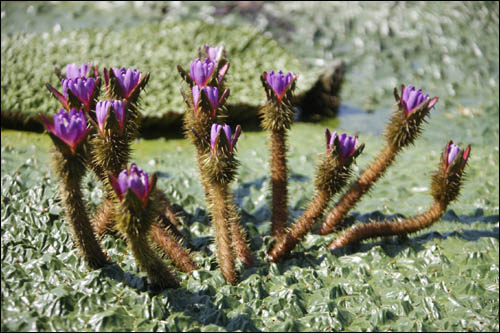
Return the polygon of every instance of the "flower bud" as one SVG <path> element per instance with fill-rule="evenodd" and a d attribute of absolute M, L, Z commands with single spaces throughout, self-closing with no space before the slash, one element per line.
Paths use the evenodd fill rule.
<path fill-rule="evenodd" d="M 91 64 L 90 62 L 86 64 L 82 64 L 79 68 L 76 64 L 68 64 L 66 67 L 66 77 L 67 79 L 86 78 L 91 68 Z"/>
<path fill-rule="evenodd" d="M 219 62 L 224 56 L 224 48 L 222 45 L 214 46 L 213 47 L 205 44 L 204 49 L 205 47 L 205 52 L 208 58 L 213 61 L 215 62 Z"/>
<path fill-rule="evenodd" d="M 447 145 L 443 153 L 444 155 L 444 173 L 448 172 L 450 166 L 457 166 L 461 171 L 464 168 L 469 156 L 470 150 L 470 145 L 464 150 L 460 149 L 458 145 L 453 144 L 453 141 L 450 141 Z M 461 156 L 461 158 L 457 160 L 457 156 Z"/>

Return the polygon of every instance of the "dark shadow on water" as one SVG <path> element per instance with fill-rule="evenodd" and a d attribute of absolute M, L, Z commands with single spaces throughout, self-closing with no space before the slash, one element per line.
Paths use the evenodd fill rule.
<path fill-rule="evenodd" d="M 120 267 L 120 266 L 115 263 L 111 263 L 101 269 L 101 275 L 107 278 L 109 278 L 118 282 L 121 282 L 139 292 L 143 292 L 147 291 L 151 289 L 146 277 L 142 277 L 132 274 L 128 272 L 124 272 Z"/>
<path fill-rule="evenodd" d="M 205 285 L 197 291 L 191 291 L 181 288 L 171 291 L 168 298 L 172 311 L 177 313 L 182 312 L 185 316 L 189 318 L 192 324 L 209 325 L 215 325 L 226 328 L 226 330 L 231 331 L 239 330 L 246 331 L 258 331 L 251 319 L 250 314 L 242 313 L 234 317 L 230 317 L 226 315 L 226 310 L 231 308 L 231 301 L 224 299 L 232 296 L 225 296 L 215 304 L 214 299 L 217 292 L 213 286 Z M 181 331 L 187 327 L 175 327 L 176 330 Z M 170 311 L 166 309 L 166 316 L 170 316 Z"/>

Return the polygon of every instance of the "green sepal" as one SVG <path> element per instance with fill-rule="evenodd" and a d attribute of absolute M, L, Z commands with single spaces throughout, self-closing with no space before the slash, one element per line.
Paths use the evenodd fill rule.
<path fill-rule="evenodd" d="M 195 85 L 195 83 L 189 74 L 185 71 L 181 65 L 177 65 L 177 69 L 182 79 L 191 87 Z"/>
<path fill-rule="evenodd" d="M 287 129 L 290 129 L 293 122 L 294 113 L 293 108 L 285 103 L 277 104 L 271 102 L 267 102 L 259 111 L 261 118 L 261 122 L 263 129 L 270 131 L 279 131 Z"/>
<path fill-rule="evenodd" d="M 216 153 L 209 152 L 203 155 L 201 168 L 203 173 L 207 176 L 210 182 L 216 182 L 225 185 L 230 184 L 234 180 L 239 163 L 234 154 L 234 148 L 232 154 L 229 153 L 227 140 L 224 135 L 219 134 L 219 136 L 224 138 L 218 141 Z M 225 146 L 227 148 L 218 148 L 221 146 Z"/>
<path fill-rule="evenodd" d="M 77 146 L 74 153 L 71 148 L 71 147 L 58 137 L 51 132 L 47 132 L 57 150 L 64 156 L 69 158 L 70 157 L 77 157 L 80 161 L 85 161 L 88 155 L 88 136 L 81 141 Z"/>
<path fill-rule="evenodd" d="M 67 92 L 68 99 L 67 97 L 68 103 L 68 112 L 73 108 L 79 110 L 84 108 L 83 104 L 73 92 L 68 87 Z"/>
<path fill-rule="evenodd" d="M 446 151 L 443 152 L 440 159 L 438 170 L 432 176 L 431 189 L 431 193 L 434 199 L 442 204 L 447 205 L 453 201 L 459 196 L 462 183 L 466 176 L 464 171 L 466 164 L 462 158 L 463 150 L 461 150 L 457 157 L 454 160 L 446 170 Z"/>
<path fill-rule="evenodd" d="M 132 91 L 128 99 L 128 100 L 132 105 L 137 103 L 139 97 L 142 90 L 143 91 L 144 90 L 146 86 L 149 81 L 150 75 L 149 71 L 143 77 L 141 72 L 141 78 L 139 83 L 136 88 Z"/>
<path fill-rule="evenodd" d="M 147 200 L 145 204 L 131 189 L 127 189 L 122 201 L 115 192 L 115 206 L 116 204 L 115 219 L 116 223 L 115 228 L 119 233 L 126 237 L 127 235 L 132 234 L 137 236 L 146 234 L 154 222 L 158 215 L 158 206 L 157 199 L 153 196 L 149 196 L 155 190 L 157 178 L 155 173 L 153 174 L 150 180 L 152 182 Z"/>
<path fill-rule="evenodd" d="M 326 152 L 323 158 L 318 165 L 316 169 L 315 188 L 316 186 L 317 191 L 324 191 L 330 195 L 333 195 L 341 190 L 346 184 L 352 172 L 351 166 L 357 157 L 364 149 L 364 143 L 358 146 L 358 147 L 353 153 L 353 154 L 343 159 L 341 157 L 338 136 L 334 139 L 334 144 L 332 148 Z"/>

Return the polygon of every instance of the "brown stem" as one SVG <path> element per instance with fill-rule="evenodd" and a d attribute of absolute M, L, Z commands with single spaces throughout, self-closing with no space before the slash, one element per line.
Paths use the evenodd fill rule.
<path fill-rule="evenodd" d="M 253 266 L 254 261 L 247 242 L 246 232 L 240 223 L 240 217 L 237 207 L 232 200 L 233 194 L 227 191 L 227 211 L 233 248 L 236 256 L 245 264 L 249 267 Z M 204 189 L 206 202 L 208 206 L 212 206 L 212 200 L 210 195 L 212 186 L 203 172 L 201 167 L 202 163 L 202 156 L 203 154 L 201 150 L 197 148 L 197 157 L 201 178 L 202 185 Z"/>
<path fill-rule="evenodd" d="M 136 235 L 131 233 L 127 235 L 128 243 L 134 257 L 140 269 L 146 272 L 151 282 L 153 289 L 162 290 L 166 288 L 175 288 L 179 287 L 179 284 L 164 262 L 158 257 L 154 253 L 148 245 L 147 240 L 145 235 Z"/>
<path fill-rule="evenodd" d="M 92 224 L 96 233 L 99 238 L 103 237 L 105 234 L 112 233 L 113 229 L 113 218 L 112 220 L 113 212 L 113 201 L 106 196 L 97 211 L 94 215 L 92 220 Z"/>
<path fill-rule="evenodd" d="M 391 221 L 377 222 L 356 226 L 345 232 L 341 236 L 336 239 L 329 245 L 329 249 L 331 250 L 370 238 L 392 236 L 396 235 L 401 236 L 415 232 L 431 226 L 435 222 L 441 218 L 445 211 L 446 206 L 436 201 L 435 201 L 427 211 L 420 215 L 397 222 Z"/>
<path fill-rule="evenodd" d="M 254 263 L 253 257 L 248 245 L 246 230 L 241 226 L 240 221 L 240 216 L 238 213 L 238 208 L 231 198 L 233 197 L 231 193 L 228 193 L 227 206 L 230 229 L 233 249 L 237 257 L 245 264 L 249 267 L 252 267 Z"/>
<path fill-rule="evenodd" d="M 286 134 L 285 129 L 271 131 L 271 171 L 272 193 L 272 220 L 271 232 L 275 239 L 278 240 L 286 234 L 288 210 L 287 177 L 286 154 Z"/>
<path fill-rule="evenodd" d="M 170 232 L 174 234 L 177 239 L 183 239 L 184 235 L 177 228 L 182 226 L 170 202 L 164 192 L 155 188 L 155 193 L 158 197 L 160 202 L 164 207 L 163 211 L 161 211 L 159 215 L 161 224 L 164 228 L 168 228 Z"/>
<path fill-rule="evenodd" d="M 327 206 L 330 196 L 324 191 L 318 191 L 313 200 L 309 205 L 307 209 L 292 227 L 288 233 L 281 239 L 277 243 L 269 254 L 269 260 L 273 262 L 277 262 L 290 253 L 312 228 L 315 222 L 322 216 L 323 212 Z"/>
<path fill-rule="evenodd" d="M 82 194 L 80 188 L 80 178 L 76 179 L 72 178 L 68 175 L 61 184 L 61 194 L 66 210 L 66 217 L 71 225 L 75 243 L 80 250 L 81 254 L 92 269 L 98 269 L 103 267 L 109 263 L 109 261 L 96 238 L 94 232 L 87 215 L 85 206 L 82 199 Z"/>
<path fill-rule="evenodd" d="M 156 223 L 152 225 L 149 233 L 154 242 L 160 246 L 161 248 L 174 263 L 177 267 L 183 271 L 183 272 L 188 273 L 199 268 L 194 262 L 189 254 L 178 242 L 172 234 L 170 234 L 170 230 L 166 230 Z"/>
<path fill-rule="evenodd" d="M 216 241 L 218 256 L 218 261 L 223 275 L 226 281 L 233 285 L 237 284 L 237 279 L 235 269 L 230 230 L 228 225 L 226 205 L 227 199 L 227 189 L 222 184 L 213 183 L 212 189 L 213 201 L 213 220 L 215 225 Z"/>
<path fill-rule="evenodd" d="M 375 160 L 361 175 L 351 186 L 349 190 L 345 193 L 332 210 L 328 214 L 319 231 L 320 234 L 325 235 L 333 231 L 346 215 L 357 203 L 360 199 L 383 174 L 387 168 L 392 164 L 399 150 L 386 143 L 385 148 L 381 151 Z"/>

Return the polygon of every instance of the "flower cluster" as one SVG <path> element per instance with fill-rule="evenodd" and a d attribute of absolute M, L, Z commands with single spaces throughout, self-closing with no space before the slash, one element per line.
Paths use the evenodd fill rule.
<path fill-rule="evenodd" d="M 89 74 L 90 69 L 92 68 L 91 63 L 83 64 L 79 67 L 75 64 L 74 63 L 72 64 L 68 64 L 66 67 L 66 77 L 67 79 L 86 78 Z"/>
<path fill-rule="evenodd" d="M 217 148 L 220 143 L 221 131 L 225 134 L 225 142 L 227 142 L 228 151 L 229 155 L 233 153 L 233 149 L 241 133 L 241 128 L 238 124 L 235 129 L 235 133 L 233 135 L 230 126 L 226 124 L 224 125 L 213 124 L 211 128 L 210 141 L 212 155 L 217 155 Z"/>
<path fill-rule="evenodd" d="M 51 133 L 68 145 L 71 149 L 72 153 L 75 154 L 77 146 L 84 140 L 90 131 L 90 129 L 87 129 L 87 124 L 84 112 L 82 110 L 78 111 L 72 108 L 69 114 L 65 109 L 61 108 L 59 112 L 54 115 L 52 122 L 41 114 L 41 118 L 47 131 Z"/>
<path fill-rule="evenodd" d="M 327 151 L 331 151 L 334 147 L 335 138 L 339 137 L 338 138 L 340 154 L 341 159 L 344 159 L 353 155 L 356 151 L 356 147 L 357 137 L 355 136 L 348 136 L 345 132 L 339 136 L 335 130 L 332 134 L 327 128 L 326 131 L 326 141 Z"/>
<path fill-rule="evenodd" d="M 209 103 L 211 117 L 213 118 L 216 116 L 217 110 L 224 102 L 224 100 L 228 97 L 229 93 L 229 89 L 226 89 L 219 99 L 219 91 L 217 87 L 208 86 L 202 87 L 196 85 L 192 86 L 192 92 L 194 108 L 194 113 L 196 117 L 198 115 L 198 111 L 202 96 L 202 93 L 206 97 Z"/>
<path fill-rule="evenodd" d="M 121 132 L 123 133 L 124 124 L 125 118 L 125 104 L 120 100 L 113 100 L 109 101 L 101 101 L 96 104 L 96 116 L 99 129 L 102 135 L 104 135 L 104 131 L 108 117 L 109 111 L 111 107 L 113 108 L 115 117 L 118 122 Z"/>
<path fill-rule="evenodd" d="M 273 72 L 275 71 L 270 71 L 263 74 L 265 80 L 276 96 L 278 103 L 281 103 L 283 97 L 292 84 L 297 78 L 298 76 L 290 72 L 285 75 L 281 70 L 277 73 Z"/>
<path fill-rule="evenodd" d="M 407 117 L 422 106 L 429 98 L 429 94 L 423 94 L 421 89 L 416 90 L 415 86 L 409 85 L 406 88 L 403 84 L 402 91 L 401 101 L 404 110 Z M 435 97 L 430 100 L 428 105 L 428 109 L 432 108 L 439 98 Z"/>
<path fill-rule="evenodd" d="M 129 169 L 122 170 L 117 178 L 110 174 L 111 183 L 116 193 L 120 200 L 124 199 L 129 189 L 141 200 L 145 207 L 154 182 L 149 180 L 148 174 L 141 169 L 137 167 L 135 163 L 132 163 Z"/>
<path fill-rule="evenodd" d="M 133 69 L 127 69 L 124 67 L 120 68 L 112 68 L 115 77 L 121 89 L 123 98 L 128 99 L 139 84 L 141 77 L 141 73 L 138 69 L 131 70 Z"/>

